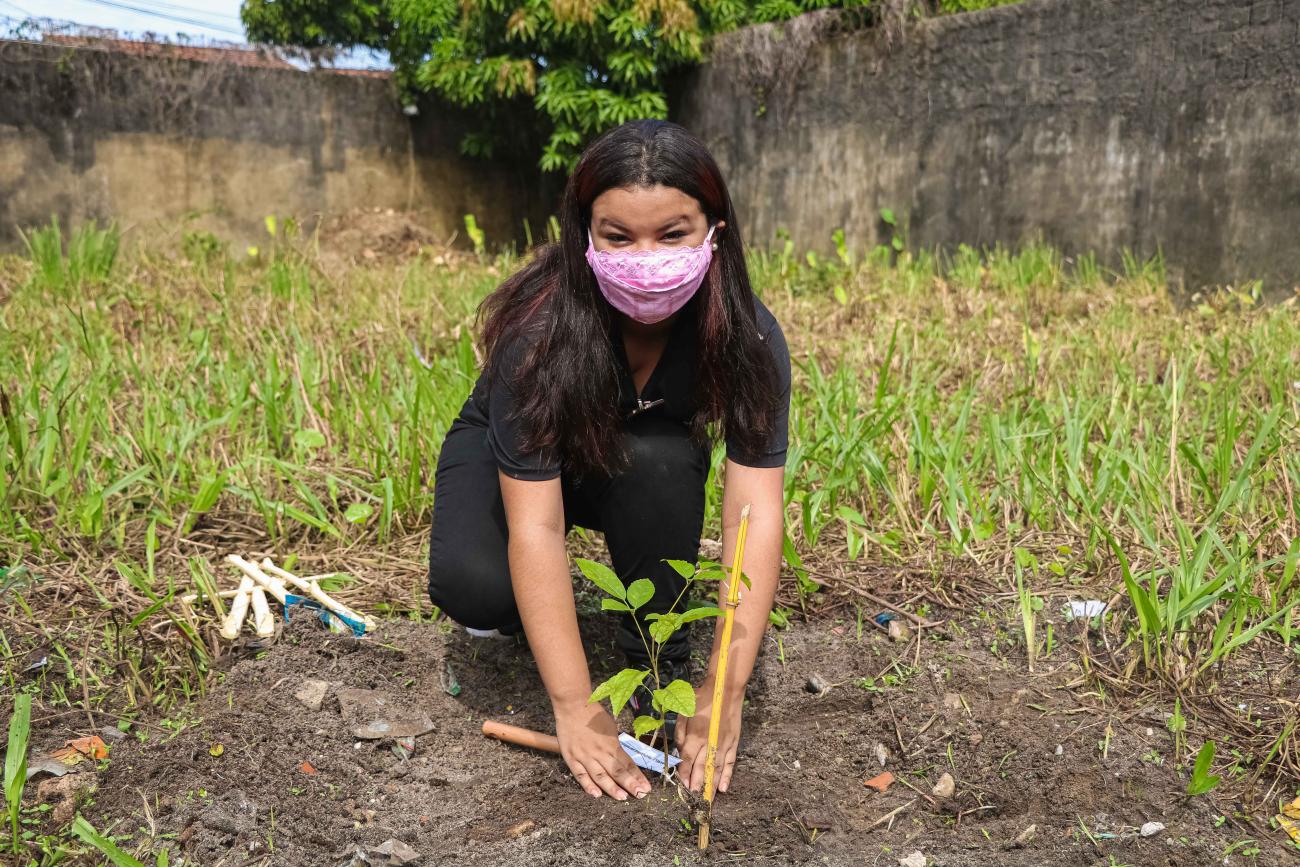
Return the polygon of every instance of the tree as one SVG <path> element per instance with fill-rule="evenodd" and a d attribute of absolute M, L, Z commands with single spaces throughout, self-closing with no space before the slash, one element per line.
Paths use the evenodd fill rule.
<path fill-rule="evenodd" d="M 503 108 L 533 107 L 547 139 L 539 162 L 544 170 L 570 170 L 586 142 L 599 132 L 632 119 L 666 116 L 665 76 L 670 70 L 700 61 L 707 36 L 752 22 L 784 19 L 818 7 L 867 4 L 872 0 L 761 0 L 757 5 L 741 0 L 341 0 L 245 0 L 241 13 L 250 40 L 315 48 L 364 46 L 389 52 L 399 87 L 406 93 L 432 91 L 455 105 L 479 108 L 482 122 L 462 139 L 461 148 L 466 154 L 487 156 L 512 142 L 510 125 L 493 122 Z"/>

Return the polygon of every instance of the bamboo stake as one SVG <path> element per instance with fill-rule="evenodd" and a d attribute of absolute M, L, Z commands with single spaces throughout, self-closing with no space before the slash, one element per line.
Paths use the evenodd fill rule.
<path fill-rule="evenodd" d="M 714 779 L 720 722 L 723 712 L 723 704 L 726 675 L 735 610 L 738 605 L 750 504 L 746 504 L 742 510 L 726 601 L 724 606 L 722 635 L 719 650 L 708 736 L 705 768 L 704 799 L 708 806 L 704 820 L 700 824 L 698 834 L 698 849 L 705 849 L 709 846 L 711 815 L 714 795 Z"/>

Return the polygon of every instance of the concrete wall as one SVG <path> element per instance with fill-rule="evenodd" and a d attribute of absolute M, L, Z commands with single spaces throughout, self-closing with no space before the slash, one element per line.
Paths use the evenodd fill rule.
<path fill-rule="evenodd" d="M 461 157 L 457 149 L 465 123 L 457 113 L 430 101 L 413 122 L 402 114 L 388 79 L 321 72 L 303 72 L 174 59 L 134 57 L 111 51 L 0 41 L 0 250 L 19 246 L 16 228 L 46 223 L 56 213 L 66 225 L 90 218 L 111 218 L 144 232 L 174 229 L 186 215 L 197 215 L 196 224 L 237 243 L 264 237 L 263 219 L 267 214 L 294 215 L 307 221 L 365 206 L 416 210 L 426 228 L 442 239 L 463 228 L 463 214 L 474 213 L 492 243 L 520 236 L 524 217 L 539 228 L 550 210 L 530 161 L 486 163 Z"/>
<path fill-rule="evenodd" d="M 912 243 L 924 245 L 1016 243 L 1036 233 L 1071 252 L 1097 248 L 1113 262 L 1125 246 L 1148 256 L 1162 247 L 1172 275 L 1192 286 L 1262 277 L 1274 289 L 1300 285 L 1300 0 L 1028 0 L 1023 4 L 925 21 L 887 44 L 879 30 L 835 34 L 815 17 L 794 20 L 780 31 L 754 27 L 717 39 L 712 62 L 687 77 L 673 97 L 674 116 L 706 140 L 725 169 L 750 240 L 764 244 L 783 226 L 800 246 L 829 249 L 831 232 L 841 226 L 857 245 L 887 241 L 891 230 L 878 217 L 885 206 L 907 220 Z"/>

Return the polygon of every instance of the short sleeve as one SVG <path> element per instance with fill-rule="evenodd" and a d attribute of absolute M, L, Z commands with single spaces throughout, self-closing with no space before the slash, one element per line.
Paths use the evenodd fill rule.
<path fill-rule="evenodd" d="M 518 387 L 517 374 L 529 345 L 525 339 L 517 338 L 498 349 L 499 357 L 492 360 L 492 367 L 487 385 L 487 404 L 488 410 L 487 441 L 500 470 L 510 477 L 522 480 L 537 481 L 555 478 L 562 474 L 558 458 L 548 451 L 525 452 L 522 447 L 523 433 L 519 417 L 516 391 Z"/>
<path fill-rule="evenodd" d="M 760 325 L 769 320 L 763 339 L 772 357 L 777 373 L 779 400 L 771 434 L 762 453 L 755 455 L 745 455 L 730 436 L 726 445 L 727 459 L 744 466 L 764 468 L 782 467 L 786 461 L 788 446 L 789 411 L 791 395 L 791 362 L 787 344 L 779 324 L 763 306 L 759 305 Z"/>

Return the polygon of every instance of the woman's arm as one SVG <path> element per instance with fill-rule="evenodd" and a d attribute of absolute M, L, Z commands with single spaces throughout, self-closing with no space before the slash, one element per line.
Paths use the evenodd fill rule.
<path fill-rule="evenodd" d="M 740 589 L 740 602 L 735 612 L 724 690 L 725 716 L 721 722 L 716 769 L 717 791 L 728 790 L 739 739 L 741 707 L 775 599 L 781 561 L 784 532 L 784 467 L 766 468 L 747 467 L 728 460 L 725 466 L 723 505 L 723 563 L 729 566 L 733 561 L 741 511 L 746 504 L 752 504 L 742 567 L 752 586 Z M 690 789 L 699 789 L 703 784 L 705 756 L 704 749 L 721 640 L 722 620 L 718 617 L 707 676 L 697 692 L 697 713 L 684 727 L 681 720 L 677 723 L 684 765 L 690 766 L 682 774 Z M 725 599 L 729 578 L 720 583 L 719 599 Z M 688 737 L 680 736 L 684 728 Z"/>
<path fill-rule="evenodd" d="M 630 793 L 642 798 L 651 786 L 618 744 L 616 723 L 603 705 L 588 703 L 593 688 L 578 627 L 575 603 L 564 543 L 564 514 L 560 480 L 521 481 L 499 471 L 508 529 L 508 555 L 513 591 L 527 638 L 553 706 L 562 755 L 586 792 L 597 797 L 603 792 L 624 801 Z"/>

